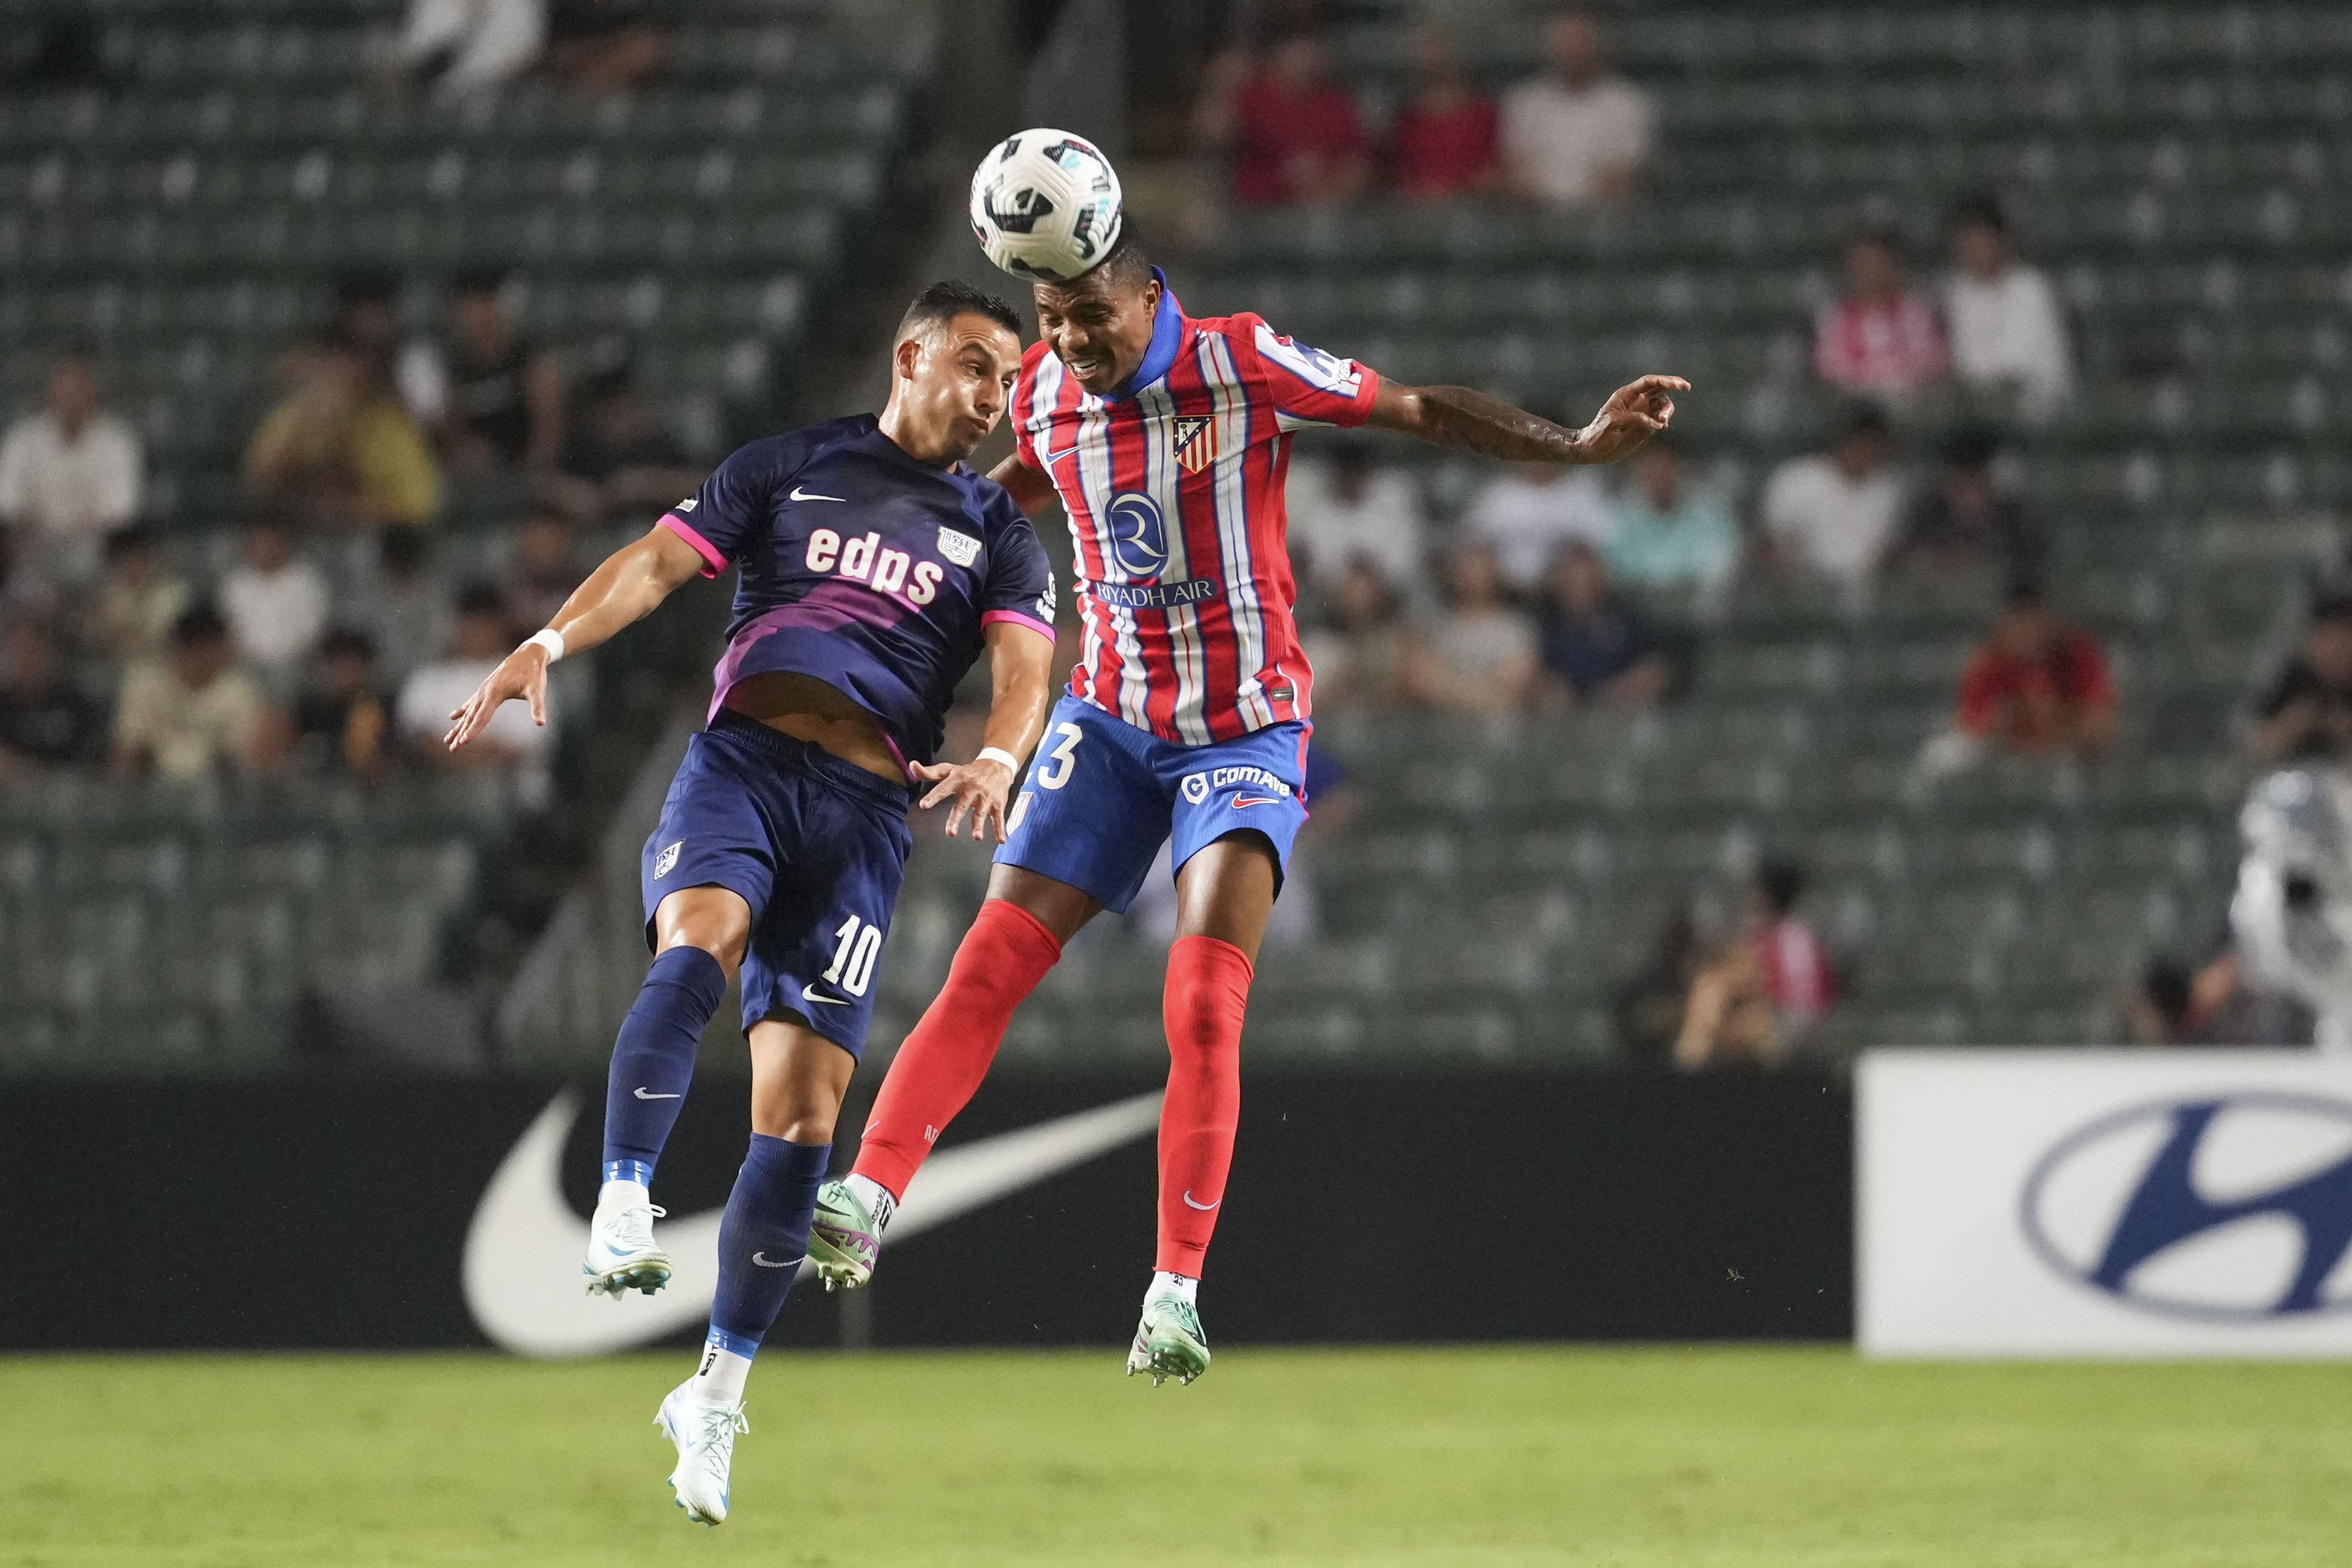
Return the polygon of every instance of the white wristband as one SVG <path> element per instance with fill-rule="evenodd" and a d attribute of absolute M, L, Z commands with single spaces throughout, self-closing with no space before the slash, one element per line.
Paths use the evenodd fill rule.
<path fill-rule="evenodd" d="M 549 664 L 559 661 L 565 657 L 566 647 L 562 634 L 550 626 L 533 634 L 523 646 L 539 646 L 547 652 Z"/>
<path fill-rule="evenodd" d="M 993 761 L 1001 763 L 1017 776 L 1021 770 L 1021 761 L 1010 752 L 1001 748 L 992 746 L 983 748 L 976 754 L 975 761 Z"/>

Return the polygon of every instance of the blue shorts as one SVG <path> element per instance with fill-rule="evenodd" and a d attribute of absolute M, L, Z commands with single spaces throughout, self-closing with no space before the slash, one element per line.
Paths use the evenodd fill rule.
<path fill-rule="evenodd" d="M 1296 721 L 1273 725 L 1232 741 L 1192 746 L 1165 741 L 1076 698 L 1065 696 L 1056 705 L 1010 812 L 1008 837 L 994 858 L 1078 888 L 1116 913 L 1128 910 L 1162 845 L 1172 837 L 1171 866 L 1178 872 L 1199 849 L 1235 831 L 1255 829 L 1272 843 L 1280 874 L 1286 874 L 1297 832 L 1306 818 L 1305 764 L 1310 725 Z"/>
<path fill-rule="evenodd" d="M 706 731 L 692 737 L 640 862 L 648 943 L 654 942 L 654 916 L 662 898 L 681 889 L 712 885 L 733 889 L 750 905 L 753 927 L 740 974 L 743 1028 L 775 1015 L 791 1015 L 858 1058 L 874 1005 L 876 969 L 911 847 L 908 789 L 751 720 L 722 710 Z"/>

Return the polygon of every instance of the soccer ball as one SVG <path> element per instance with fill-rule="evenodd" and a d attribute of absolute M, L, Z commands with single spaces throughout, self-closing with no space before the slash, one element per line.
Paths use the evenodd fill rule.
<path fill-rule="evenodd" d="M 1097 265 L 1117 242 L 1122 227 L 1122 198 L 1118 178 L 1105 156 L 1085 139 L 1051 128 L 1034 128 L 1011 136 L 982 161 L 973 176 L 968 209 L 974 234 L 991 262 L 1015 276 L 1055 282 L 1069 281 Z"/>

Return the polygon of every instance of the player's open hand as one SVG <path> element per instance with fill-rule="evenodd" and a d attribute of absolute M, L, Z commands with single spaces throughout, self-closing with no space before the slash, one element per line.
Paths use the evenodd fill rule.
<path fill-rule="evenodd" d="M 528 702 L 534 723 L 545 726 L 547 674 L 550 659 L 546 647 L 528 643 L 510 653 L 481 684 L 465 705 L 450 713 L 451 727 L 445 737 L 445 746 L 454 752 L 481 734 L 503 701 L 519 697 Z"/>
<path fill-rule="evenodd" d="M 1612 463 L 1632 454 L 1670 424 L 1675 406 L 1670 393 L 1690 390 L 1690 383 L 1678 376 L 1650 374 L 1618 389 L 1578 437 L 1584 462 Z"/>
<path fill-rule="evenodd" d="M 971 818 L 971 838 L 981 841 L 992 828 L 997 842 L 1004 842 L 1007 801 L 1014 775 L 1012 768 L 992 758 L 955 764 L 937 763 L 912 765 L 914 773 L 935 785 L 919 803 L 926 810 L 945 802 L 951 803 L 945 825 L 946 837 L 955 837 L 968 811 Z"/>

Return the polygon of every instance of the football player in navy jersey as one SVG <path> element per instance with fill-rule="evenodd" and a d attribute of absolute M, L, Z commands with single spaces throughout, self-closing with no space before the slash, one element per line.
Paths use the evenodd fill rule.
<path fill-rule="evenodd" d="M 679 1450 L 670 1483 L 691 1519 L 716 1525 L 727 1513 L 729 1469 L 749 1365 L 801 1266 L 838 1110 L 871 1017 L 875 973 L 910 846 L 908 805 L 947 805 L 946 832 L 1003 840 L 1009 788 L 1043 729 L 1055 631 L 1052 569 L 1027 519 L 1004 490 L 961 462 L 1003 416 L 1022 357 L 1018 319 L 1005 303 L 959 283 L 939 283 L 917 298 L 897 331 L 890 394 L 884 412 L 834 420 L 742 447 L 643 538 L 612 555 L 452 716 L 451 750 L 474 739 L 504 700 L 522 699 L 542 723 L 548 666 L 636 622 L 691 576 L 739 569 L 734 611 L 705 730 L 693 738 L 643 856 L 641 876 L 653 965 L 617 1040 L 609 1074 L 604 1175 L 583 1274 L 590 1292 L 657 1291 L 673 1271 L 653 1235 L 649 1181 L 690 1082 L 698 1038 L 738 971 L 753 1073 L 750 1149 L 724 1214 L 710 1331 L 698 1372 L 664 1400 L 656 1422 Z M 935 760 L 952 689 L 985 647 L 993 697 L 979 756 L 954 765 Z"/>

